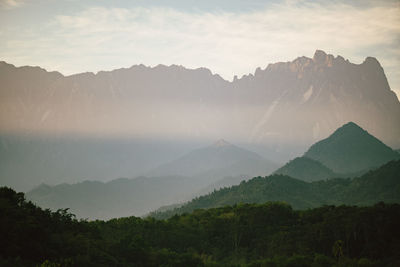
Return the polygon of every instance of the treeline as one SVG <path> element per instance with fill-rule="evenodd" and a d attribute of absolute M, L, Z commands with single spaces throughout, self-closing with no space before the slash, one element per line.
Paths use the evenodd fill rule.
<path fill-rule="evenodd" d="M 389 162 L 375 170 L 371 170 L 360 177 L 354 178 L 335 178 L 326 180 L 310 182 L 301 181 L 288 176 L 276 174 L 265 177 L 256 177 L 247 181 L 243 181 L 238 185 L 217 190 L 209 194 L 198 197 L 181 206 L 167 210 L 157 211 L 150 213 L 149 216 L 159 219 L 164 219 L 169 218 L 176 214 L 189 213 L 197 209 L 204 209 L 222 207 L 228 205 L 233 205 L 239 203 L 264 203 L 270 201 L 283 201 L 290 204 L 295 210 L 302 210 L 320 207 L 324 205 L 346 205 L 369 206 L 379 202 L 392 203 L 400 203 L 400 160 Z"/>
<path fill-rule="evenodd" d="M 43 210 L 24 200 L 24 195 L 7 188 L 0 188 L 0 266 L 7 266 L 316 266 L 400 266 L 400 205 L 379 203 L 369 207 L 341 206 L 328 206 L 296 212 L 287 203 L 273 202 L 261 204 L 241 204 L 206 210 L 197 210 L 190 214 L 177 215 L 167 220 L 145 219 L 133 217 L 115 219 L 108 221 L 78 221 L 64 209 L 54 212 Z"/>

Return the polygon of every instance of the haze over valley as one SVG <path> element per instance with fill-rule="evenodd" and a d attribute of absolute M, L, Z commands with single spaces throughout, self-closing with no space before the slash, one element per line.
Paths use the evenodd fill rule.
<path fill-rule="evenodd" d="M 109 72 L 89 73 L 67 76 L 35 67 L 16 67 L 4 62 L 0 65 L 1 101 L 1 153 L 3 158 L 1 171 L 3 183 L 24 190 L 29 190 L 42 183 L 52 184 L 96 180 L 108 181 L 123 177 L 131 178 L 142 175 L 192 150 L 214 142 L 222 138 L 258 153 L 269 161 L 281 164 L 302 154 L 309 145 L 327 136 L 337 128 L 349 121 L 353 121 L 387 144 L 395 148 L 399 147 L 400 125 L 400 106 L 395 93 L 391 91 L 382 68 L 376 59 L 367 57 L 362 64 L 352 64 L 340 56 L 333 56 L 317 50 L 312 58 L 300 57 L 290 62 L 270 64 L 264 69 L 257 69 L 255 73 L 230 82 L 204 68 L 191 70 L 180 66 L 159 66 L 152 68 L 141 65 Z M 15 157 L 21 164 L 15 168 Z"/>
<path fill-rule="evenodd" d="M 347 267 L 400 266 L 400 58 L 400 5 L 398 0 L 353 0 L 349 1 L 267 0 L 140 1 L 0 0 L 0 241 L 0 266 L 64 267 L 81 266 L 200 266 Z"/>

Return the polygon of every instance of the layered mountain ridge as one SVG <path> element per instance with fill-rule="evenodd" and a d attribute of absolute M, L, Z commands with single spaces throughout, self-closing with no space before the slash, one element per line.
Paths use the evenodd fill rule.
<path fill-rule="evenodd" d="M 339 56 L 334 57 L 322 51 L 317 50 L 313 58 L 301 57 L 291 62 L 271 64 L 264 70 L 258 69 L 254 75 L 247 76 L 237 81 L 238 87 L 249 88 L 256 92 L 254 102 L 259 104 L 267 99 L 271 99 L 270 105 L 263 118 L 254 130 L 252 137 L 258 140 L 265 138 L 267 134 L 279 136 L 284 135 L 290 140 L 318 140 L 325 137 L 336 128 L 348 121 L 353 121 L 369 131 L 379 138 L 391 144 L 397 143 L 398 138 L 384 130 L 391 128 L 398 133 L 399 127 L 395 117 L 400 116 L 399 103 L 395 93 L 391 91 L 382 68 L 376 58 L 368 57 L 362 64 L 353 64 Z M 387 114 L 392 119 L 384 118 L 382 114 Z M 266 96 L 260 98 L 261 93 Z M 380 129 L 376 128 L 379 123 Z"/>
<path fill-rule="evenodd" d="M 361 175 L 390 161 L 400 159 L 400 155 L 396 152 L 353 122 L 349 122 L 339 128 L 328 137 L 314 144 L 306 151 L 302 157 L 298 157 L 292 160 L 274 172 L 274 174 L 279 174 L 286 175 L 309 182 L 340 177 L 352 177 Z"/>
<path fill-rule="evenodd" d="M 160 131 L 171 136 L 201 136 L 215 139 L 220 135 L 232 140 L 244 140 L 263 143 L 276 142 L 301 142 L 307 145 L 325 137 L 336 128 L 348 121 L 355 122 L 389 145 L 400 146 L 400 124 L 400 104 L 395 94 L 390 88 L 381 65 L 375 58 L 367 57 L 362 64 L 353 64 L 339 56 L 335 57 L 317 49 L 313 58 L 300 57 L 291 62 L 270 64 L 264 69 L 258 68 L 254 73 L 229 82 L 205 68 L 191 70 L 178 65 L 149 67 L 142 65 L 135 65 L 130 68 L 64 76 L 56 72 L 48 72 L 37 67 L 15 67 L 4 62 L 0 62 L 1 127 L 0 132 L 38 132 L 87 134 L 91 133 L 136 136 L 149 135 L 156 136 Z"/>
<path fill-rule="evenodd" d="M 44 208 L 49 208 L 53 210 L 57 210 L 61 208 L 68 208 L 79 218 L 102 219 L 108 219 L 135 215 L 138 216 L 147 213 L 151 210 L 163 205 L 175 203 L 185 200 L 190 197 L 193 191 L 199 186 L 196 182 L 185 177 L 174 176 L 168 176 L 164 177 L 139 177 L 131 179 L 125 178 L 116 179 L 108 182 L 88 181 L 72 184 L 61 184 L 54 186 L 43 184 L 30 191 L 26 194 L 27 198 L 33 201 L 38 205 Z"/>
<path fill-rule="evenodd" d="M 311 146 L 304 156 L 318 161 L 322 163 L 335 172 L 344 174 L 349 173 L 355 173 L 368 170 L 372 168 L 376 168 L 391 160 L 395 160 L 400 159 L 398 153 L 393 150 L 378 139 L 373 136 L 353 122 L 349 122 L 336 130 L 334 133 L 327 138 L 316 143 Z"/>
<path fill-rule="evenodd" d="M 206 195 L 194 199 L 184 205 L 173 207 L 169 210 L 158 211 L 150 214 L 150 216 L 160 219 L 168 218 L 176 214 L 189 213 L 197 209 L 205 209 L 219 207 L 241 203 L 263 203 L 267 201 L 283 201 L 291 205 L 296 209 L 304 209 L 327 205 L 360 205 L 358 206 L 371 205 L 383 201 L 387 203 L 400 203 L 399 175 L 400 167 L 400 161 L 392 161 L 377 169 L 370 171 L 362 176 L 353 179 L 347 178 L 339 178 L 322 181 L 306 182 L 288 176 L 275 174 L 267 177 L 256 177 L 250 180 L 241 182 L 240 185 L 233 186 L 229 188 L 224 188 Z"/>
<path fill-rule="evenodd" d="M 399 181 L 400 155 L 353 122 L 349 122 L 337 129 L 327 138 L 312 145 L 302 157 L 298 157 L 290 161 L 269 176 L 264 178 L 260 176 L 249 180 L 245 179 L 238 185 L 226 183 L 215 187 L 218 191 L 207 190 L 203 191 L 210 194 L 198 197 L 185 204 L 173 206 L 169 209 L 165 207 L 152 213 L 155 216 L 160 218 L 182 212 L 190 212 L 197 208 L 208 208 L 234 204 L 240 202 L 261 203 L 265 201 L 285 201 L 298 208 L 302 209 L 327 204 L 371 204 L 378 201 L 398 202 Z"/>
<path fill-rule="evenodd" d="M 18 169 L 13 166 L 17 163 L 11 160 L 1 164 L 0 175 L 3 184 L 26 190 L 57 177 L 56 183 L 71 182 L 72 178 L 65 175 L 66 164 L 54 164 L 60 167 L 50 169 L 36 167 L 47 162 L 63 161 L 72 163 L 67 167 L 74 171 L 73 182 L 99 177 L 103 180 L 141 175 L 167 159 L 163 157 L 152 162 L 130 162 L 118 151 L 112 149 L 113 158 L 122 156 L 123 160 L 103 160 L 110 157 L 108 149 L 99 151 L 97 146 L 90 146 L 85 152 L 88 156 L 83 157 L 80 147 L 87 147 L 85 139 L 98 139 L 131 140 L 135 143 L 159 141 L 192 143 L 190 147 L 223 137 L 245 147 L 272 147 L 267 153 L 262 155 L 273 159 L 274 152 L 290 151 L 278 161 L 285 161 L 296 156 L 308 146 L 326 137 L 343 124 L 352 121 L 387 144 L 396 148 L 400 147 L 400 104 L 395 94 L 390 88 L 382 68 L 376 59 L 368 57 L 360 64 L 353 64 L 339 56 L 335 57 L 317 50 L 312 58 L 300 57 L 292 61 L 270 64 L 264 69 L 258 68 L 254 73 L 229 82 L 205 68 L 191 70 L 178 65 L 147 67 L 139 64 L 129 68 L 65 76 L 57 72 L 49 72 L 38 67 L 17 67 L 0 61 L 0 157 L 7 159 L 12 155 L 18 155 Z M 25 153 L 18 150 L 33 140 L 30 136 L 71 138 L 74 144 L 76 139 L 84 140 L 69 155 L 74 155 L 74 161 L 64 154 L 73 148 L 69 145 L 63 146 L 48 157 L 42 150 L 46 148 L 46 142 L 38 141 L 37 150 Z M 121 152 L 138 160 L 141 154 L 157 153 L 155 148 L 142 149 L 132 145 L 129 153 Z M 106 170 L 95 172 L 93 168 L 80 166 L 89 159 L 96 166 L 108 165 Z M 171 154 L 170 161 L 177 155 L 166 150 L 165 155 Z M 7 145 L 15 140 L 19 144 Z M 292 147 L 299 147 L 294 153 Z M 155 155 L 146 158 L 159 158 Z"/>
<path fill-rule="evenodd" d="M 60 208 L 68 208 L 80 218 L 101 219 L 134 215 L 138 216 L 143 215 L 162 206 L 186 201 L 200 194 L 209 192 L 224 186 L 230 186 L 257 175 L 268 175 L 277 167 L 274 163 L 270 162 L 254 152 L 241 148 L 221 139 L 211 145 L 193 150 L 177 159 L 161 165 L 143 176 L 132 178 L 120 178 L 105 182 L 87 180 L 76 183 L 65 183 L 52 186 L 43 184 L 26 193 L 27 197 L 42 207 L 56 210 Z"/>
<path fill-rule="evenodd" d="M 335 173 L 330 169 L 318 161 L 305 157 L 298 157 L 290 161 L 280 168 L 273 173 L 275 174 L 286 175 L 301 180 L 310 182 L 314 181 L 323 180 L 335 177 L 339 177 L 340 175 Z"/>
<path fill-rule="evenodd" d="M 256 153 L 231 144 L 222 139 L 211 145 L 197 149 L 185 154 L 177 159 L 171 161 L 161 165 L 146 174 L 150 176 L 173 175 L 178 175 L 190 177 L 195 177 L 202 180 L 208 180 L 210 183 L 227 176 L 235 176 L 246 175 L 250 176 L 265 175 L 269 174 L 277 168 L 277 164 L 265 159 Z"/>

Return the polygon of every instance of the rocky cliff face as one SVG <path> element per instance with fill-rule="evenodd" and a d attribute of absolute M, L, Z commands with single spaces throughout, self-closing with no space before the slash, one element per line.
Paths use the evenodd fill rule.
<path fill-rule="evenodd" d="M 253 131 L 253 137 L 261 141 L 270 135 L 283 136 L 290 140 L 320 140 L 341 125 L 349 121 L 355 122 L 389 144 L 399 144 L 400 128 L 400 105 L 395 93 L 391 91 L 382 68 L 377 60 L 369 57 L 361 64 L 352 64 L 340 56 L 334 57 L 321 51 L 316 51 L 313 58 L 300 57 L 291 62 L 271 64 L 265 70 L 257 69 L 254 76 L 247 76 L 233 83 L 238 88 L 252 88 L 254 97 L 252 100 L 254 105 L 265 105 L 265 116 L 261 117 L 257 126 Z"/>
<path fill-rule="evenodd" d="M 271 64 L 265 69 L 257 69 L 255 73 L 229 82 L 203 68 L 192 70 L 179 66 L 157 66 L 152 68 L 141 65 L 107 72 L 77 74 L 66 77 L 56 72 L 50 73 L 36 67 L 25 67 L 17 68 L 4 62 L 0 63 L 0 133 L 28 132 L 40 133 L 87 134 L 151 136 L 205 137 L 215 139 L 222 137 L 229 139 L 265 143 L 301 143 L 307 145 L 326 137 L 338 127 L 349 121 L 353 121 L 389 145 L 400 147 L 400 105 L 395 93 L 391 91 L 382 68 L 377 60 L 369 57 L 361 64 L 353 64 L 339 56 L 335 57 L 317 50 L 313 58 L 301 57 L 291 62 Z"/>

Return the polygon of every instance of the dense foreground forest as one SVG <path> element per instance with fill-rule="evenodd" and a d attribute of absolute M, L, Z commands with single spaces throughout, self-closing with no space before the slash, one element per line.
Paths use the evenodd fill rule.
<path fill-rule="evenodd" d="M 342 206 L 328 206 L 296 212 L 286 203 L 272 202 L 261 204 L 242 204 L 206 210 L 197 210 L 190 214 L 177 215 L 167 220 L 145 219 L 133 217 L 115 219 L 108 221 L 78 221 L 64 209 L 54 212 L 44 210 L 25 200 L 23 193 L 18 193 L 4 186 L 0 192 L 0 266 L 7 266 L 400 266 L 400 230 L 400 205 L 379 203 L 368 207 Z"/>

